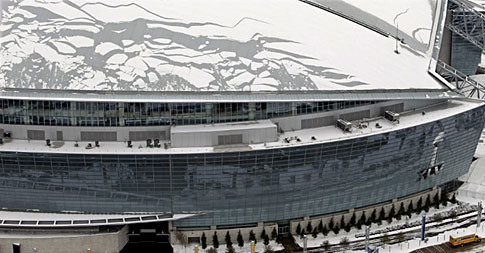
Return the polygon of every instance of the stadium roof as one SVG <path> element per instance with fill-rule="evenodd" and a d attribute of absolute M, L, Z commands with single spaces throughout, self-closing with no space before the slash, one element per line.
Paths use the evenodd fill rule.
<path fill-rule="evenodd" d="M 400 54 L 394 53 L 396 40 L 337 15 L 297 0 L 145 0 L 141 1 L 129 0 L 27 0 L 18 2 L 2 0 L 2 19 L 0 27 L 0 87 L 30 89 L 128 91 L 209 91 L 213 92 L 236 91 L 324 91 L 433 89 L 442 90 L 446 88 L 428 73 L 429 57 L 427 50 L 434 17 L 434 1 L 410 0 L 398 5 L 388 4 L 391 13 L 405 17 L 398 8 L 406 8 L 410 13 L 401 35 L 416 39 L 400 46 Z M 364 17 L 352 10 L 341 8 L 358 17 Z M 386 18 L 376 14 L 375 18 L 387 22 Z"/>

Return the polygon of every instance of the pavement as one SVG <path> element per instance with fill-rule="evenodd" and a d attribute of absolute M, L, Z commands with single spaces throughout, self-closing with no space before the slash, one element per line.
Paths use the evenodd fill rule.
<path fill-rule="evenodd" d="M 471 250 L 485 246 L 485 245 L 484 241 L 480 243 L 473 243 L 460 247 L 453 248 L 448 244 L 450 243 L 445 243 L 424 248 L 419 249 L 417 250 L 411 252 L 413 253 L 438 253 L 459 252 L 470 252 Z"/>
<path fill-rule="evenodd" d="M 483 201 L 485 198 L 485 129 L 481 135 L 480 141 L 477 147 L 475 155 L 478 159 L 472 163 L 470 169 L 468 173 L 459 178 L 460 182 L 461 181 L 465 183 L 458 189 L 457 194 L 457 199 L 461 201 L 470 203 L 475 204 L 479 201 Z"/>

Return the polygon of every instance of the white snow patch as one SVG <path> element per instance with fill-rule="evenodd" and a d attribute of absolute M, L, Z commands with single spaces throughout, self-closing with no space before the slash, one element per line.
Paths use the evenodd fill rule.
<path fill-rule="evenodd" d="M 59 42 L 52 42 L 60 53 L 63 54 L 72 54 L 76 53 L 76 49 L 72 48 L 72 47 L 65 43 Z"/>
<path fill-rule="evenodd" d="M 124 54 L 114 54 L 114 55 L 110 57 L 107 61 L 108 64 L 122 64 L 126 62 L 128 58 L 129 57 Z"/>
<path fill-rule="evenodd" d="M 65 40 L 74 45 L 78 47 L 92 47 L 94 44 L 94 40 L 91 38 L 83 36 L 69 36 L 65 37 Z"/>
<path fill-rule="evenodd" d="M 123 49 L 119 46 L 113 43 L 109 42 L 103 42 L 96 46 L 95 52 L 100 54 L 103 55 L 104 55 L 112 51 L 117 49 L 121 50 Z"/>

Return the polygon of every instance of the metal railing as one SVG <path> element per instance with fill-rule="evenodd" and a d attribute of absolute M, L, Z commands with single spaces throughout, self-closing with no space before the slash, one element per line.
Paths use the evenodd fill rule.
<path fill-rule="evenodd" d="M 437 72 L 453 85 L 456 86 L 456 90 L 465 96 L 472 98 L 485 99 L 485 85 L 468 76 L 449 65 L 440 60 L 439 60 L 437 64 Z"/>

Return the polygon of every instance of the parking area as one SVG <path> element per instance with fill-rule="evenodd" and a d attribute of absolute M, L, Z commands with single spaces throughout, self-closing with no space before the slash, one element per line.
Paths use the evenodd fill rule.
<path fill-rule="evenodd" d="M 419 253 L 439 253 L 450 252 L 454 252 L 450 245 L 448 243 L 444 243 L 446 244 L 437 245 L 419 249 L 412 252 Z"/>
<path fill-rule="evenodd" d="M 460 247 L 453 248 L 448 244 L 450 243 L 446 243 L 442 244 L 419 249 L 411 252 L 416 253 L 436 253 L 457 252 L 467 252 L 471 249 L 479 247 L 484 247 L 485 243 L 474 243 Z"/>

